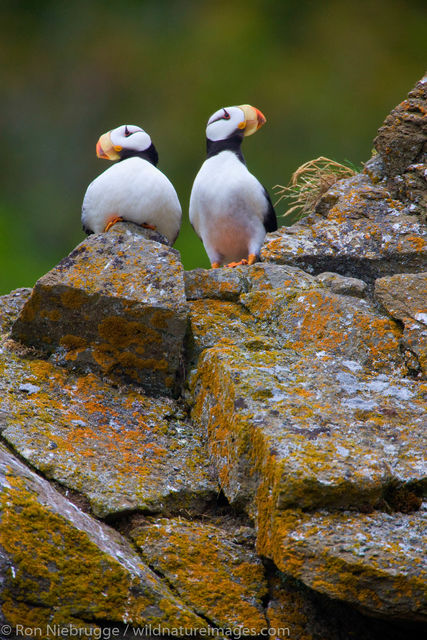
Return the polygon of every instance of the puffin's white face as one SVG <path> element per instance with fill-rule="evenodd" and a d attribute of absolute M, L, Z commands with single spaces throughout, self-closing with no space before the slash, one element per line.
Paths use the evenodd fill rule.
<path fill-rule="evenodd" d="M 117 160 L 121 158 L 120 154 L 123 150 L 136 153 L 145 151 L 150 147 L 152 143 L 149 135 L 144 130 L 137 126 L 133 125 L 122 125 L 104 134 L 100 137 L 96 146 L 96 150 L 98 158 L 105 158 L 111 160 Z"/>
<path fill-rule="evenodd" d="M 242 105 L 223 108 L 214 113 L 208 120 L 206 131 L 206 135 L 209 140 L 214 141 L 225 140 L 240 131 L 244 137 L 254 134 L 266 121 L 265 116 L 257 109 L 249 105 Z"/>

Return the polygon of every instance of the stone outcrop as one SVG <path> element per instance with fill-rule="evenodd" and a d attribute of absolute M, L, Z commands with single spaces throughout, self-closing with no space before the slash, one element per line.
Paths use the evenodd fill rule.
<path fill-rule="evenodd" d="M 265 244 L 262 253 L 262 260 L 299 266 L 310 273 L 317 274 L 326 271 L 361 279 L 370 284 L 377 278 L 398 273 L 413 273 L 423 269 L 427 258 L 427 233 L 421 218 L 409 203 L 394 199 L 382 182 L 378 182 L 369 175 L 369 162 L 365 172 L 349 179 L 340 181 L 323 196 L 315 212 L 306 219 L 290 228 L 283 228 L 270 235 L 270 242 Z"/>
<path fill-rule="evenodd" d="M 425 219 L 427 208 L 427 200 L 425 167 L 427 150 L 426 144 L 427 132 L 427 110 L 426 106 L 427 74 L 408 95 L 407 99 L 402 102 L 391 112 L 380 129 L 374 143 L 379 155 L 377 174 L 380 173 L 380 179 L 384 181 L 392 194 L 400 200 L 410 203 L 410 208 Z"/>
<path fill-rule="evenodd" d="M 262 251 L 262 262 L 251 266 L 183 272 L 178 253 L 157 236 L 126 223 L 85 241 L 30 290 L 22 289 L 2 297 L 0 307 L 0 407 L 2 511 L 0 521 L 0 620 L 33 628 L 54 623 L 107 632 L 114 628 L 126 638 L 144 624 L 203 634 L 222 629 L 225 636 L 250 628 L 250 635 L 318 640 L 357 637 L 402 639 L 419 636 L 427 617 L 427 567 L 424 563 L 427 473 L 425 458 L 427 351 L 426 169 L 426 82 L 421 82 L 387 118 L 376 139 L 377 154 L 366 163 L 363 173 L 333 185 L 305 221 L 269 235 Z"/>
<path fill-rule="evenodd" d="M 183 271 L 178 252 L 161 243 L 148 240 L 146 231 L 130 224 L 118 223 L 113 228 L 111 234 L 91 235 L 53 269 L 36 283 L 32 293 L 13 329 L 13 338 L 54 355 L 57 362 L 82 370 L 91 370 L 141 384 L 149 393 L 176 394 L 181 373 L 183 342 L 187 326 Z"/>

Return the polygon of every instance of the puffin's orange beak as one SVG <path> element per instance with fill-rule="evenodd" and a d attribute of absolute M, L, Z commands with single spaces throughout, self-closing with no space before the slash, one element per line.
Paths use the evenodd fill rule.
<path fill-rule="evenodd" d="M 119 147 L 115 147 L 112 143 L 109 131 L 100 137 L 96 145 L 96 153 L 98 158 L 107 159 L 113 161 L 120 159 L 118 151 L 122 149 Z"/>
<path fill-rule="evenodd" d="M 250 105 L 240 105 L 239 108 L 244 112 L 245 118 L 244 132 L 244 136 L 249 136 L 256 132 L 259 128 L 265 124 L 266 119 L 262 112 L 258 109 Z"/>

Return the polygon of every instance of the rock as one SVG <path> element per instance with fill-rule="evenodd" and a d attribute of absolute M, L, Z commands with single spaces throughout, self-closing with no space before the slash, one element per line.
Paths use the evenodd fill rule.
<path fill-rule="evenodd" d="M 149 525 L 131 530 L 131 535 L 144 559 L 156 573 L 164 576 L 179 596 L 190 608 L 209 621 L 212 626 L 237 630 L 244 627 L 254 630 L 252 636 L 269 627 L 263 610 L 262 600 L 267 594 L 267 586 L 264 575 L 264 567 L 254 552 L 234 542 L 231 534 L 215 524 L 185 521 L 181 519 L 159 519 Z"/>
<path fill-rule="evenodd" d="M 317 356 L 299 357 L 291 349 L 250 352 L 236 346 L 217 346 L 204 352 L 193 380 L 194 406 L 192 415 L 194 420 L 207 428 L 211 453 L 215 461 L 221 485 L 227 497 L 233 504 L 243 506 L 252 517 L 258 517 L 267 494 L 278 511 L 298 506 L 305 509 L 325 508 L 334 509 L 351 508 L 363 510 L 380 506 L 391 483 L 414 486 L 421 493 L 426 484 L 426 469 L 423 462 L 424 428 L 426 422 L 425 391 L 419 383 L 409 380 L 399 380 L 384 374 L 367 374 L 356 361 L 338 359 L 320 351 Z"/>
<path fill-rule="evenodd" d="M 383 186 L 374 184 L 368 175 L 361 174 L 351 178 L 339 181 L 323 197 L 319 206 L 322 214 L 317 213 L 289 228 L 284 227 L 267 236 L 268 240 L 261 251 L 262 261 L 297 266 L 313 274 L 325 272 L 335 272 L 343 276 L 356 278 L 371 283 L 377 278 L 398 273 L 407 273 L 425 270 L 427 262 L 427 230 L 421 219 L 407 206 L 392 198 L 390 194 Z"/>
<path fill-rule="evenodd" d="M 301 582 L 291 578 L 288 573 L 278 572 L 271 577 L 270 584 L 270 600 L 268 605 L 267 614 L 270 624 L 270 628 L 276 630 L 276 638 L 290 637 L 294 640 L 340 640 L 350 638 L 362 638 L 366 640 L 378 640 L 378 638 L 387 638 L 391 640 L 406 640 L 408 636 L 408 628 L 398 623 L 363 615 L 356 609 L 337 599 L 330 599 L 308 588 Z M 422 626 L 411 623 L 411 637 L 423 636 Z"/>
<path fill-rule="evenodd" d="M 0 296 L 0 332 L 5 333 L 10 330 L 13 323 L 16 319 L 17 315 L 21 312 L 22 308 L 31 295 L 32 289 L 28 288 L 21 288 L 13 291 L 9 294 Z"/>
<path fill-rule="evenodd" d="M 13 326 L 12 335 L 14 339 L 53 355 L 57 363 L 125 379 L 142 385 L 151 394 L 178 394 L 181 374 L 183 343 L 187 325 L 187 310 L 184 288 L 183 270 L 177 251 L 157 242 L 147 240 L 142 229 L 128 223 L 118 223 L 109 233 L 90 236 L 53 269 L 36 283 L 30 298 Z"/>
<path fill-rule="evenodd" d="M 204 350 L 219 343 L 226 344 L 244 344 L 250 349 L 267 348 L 268 338 L 260 333 L 256 326 L 253 318 L 240 304 L 226 301 L 209 299 L 203 299 L 189 303 L 190 310 L 189 314 L 191 330 L 188 342 L 188 356 L 193 363 Z"/>
<path fill-rule="evenodd" d="M 402 337 L 402 347 L 417 357 L 413 366 L 421 375 L 427 376 L 427 272 L 415 274 L 403 274 L 380 279 L 375 282 L 375 295 L 390 315 L 404 324 L 404 329 Z"/>
<path fill-rule="evenodd" d="M 132 625 L 160 624 L 167 628 L 182 625 L 199 629 L 208 627 L 206 623 L 180 601 L 144 563 L 125 539 L 107 526 L 92 519 L 64 498 L 47 482 L 29 470 L 0 446 L 0 476 L 2 517 L 0 523 L 0 556 L 7 565 L 3 578 L 1 597 L 3 618 L 10 626 L 22 625 L 29 629 L 51 625 L 71 625 L 95 634 L 100 624 L 120 622 Z"/>
<path fill-rule="evenodd" d="M 335 294 L 346 295 L 362 298 L 365 296 L 367 289 L 367 284 L 361 280 L 354 278 L 346 278 L 335 273 L 325 272 L 318 275 L 316 279 L 323 284 L 331 289 Z"/>
<path fill-rule="evenodd" d="M 382 160 L 385 172 L 387 185 L 395 197 L 413 202 L 415 210 L 426 213 L 427 197 L 427 191 L 425 186 L 427 163 L 427 153 L 426 149 L 427 135 L 427 77 L 424 77 L 409 94 L 407 98 L 391 112 L 380 129 L 374 143 L 376 149 Z"/>
<path fill-rule="evenodd" d="M 402 365 L 399 349 L 400 330 L 394 322 L 380 314 L 370 302 L 345 295 L 339 295 L 321 286 L 318 278 L 310 278 L 300 270 L 292 271 L 291 276 L 287 275 L 287 269 L 282 274 L 282 282 L 274 281 L 272 286 L 268 279 L 270 264 L 263 270 L 259 267 L 249 271 L 251 286 L 248 293 L 242 295 L 240 300 L 266 333 L 273 337 L 277 346 L 315 354 L 319 351 L 323 351 L 356 360 L 361 364 L 375 370 L 386 371 L 401 369 Z"/>
<path fill-rule="evenodd" d="M 240 294 L 245 288 L 245 272 L 244 268 L 238 267 L 237 268 L 205 269 L 196 269 L 185 272 L 185 289 L 187 300 L 195 300 L 207 298 L 219 299 L 232 301 L 237 300 Z"/>
<path fill-rule="evenodd" d="M 427 564 L 420 551 L 427 543 L 426 528 L 427 520 L 425 510 L 409 514 L 389 514 L 377 512 L 372 514 L 330 513 L 305 514 L 299 511 L 286 511 L 274 521 L 271 536 L 265 545 L 261 542 L 259 551 L 273 556 L 278 567 L 315 589 L 337 599 L 343 599 L 370 613 L 390 618 L 407 619 L 426 622 L 427 614 Z"/>
<path fill-rule="evenodd" d="M 240 295 L 240 304 L 209 300 L 196 301 L 192 304 L 232 305 L 237 323 L 232 327 L 226 316 L 223 322 L 206 305 L 203 319 L 191 317 L 193 334 L 208 337 L 192 377 L 193 420 L 207 428 L 209 449 L 214 460 L 222 488 L 234 508 L 243 508 L 256 522 L 259 553 L 273 559 L 278 567 L 318 590 L 320 585 L 310 583 L 309 574 L 293 572 L 289 552 L 285 561 L 278 523 L 296 508 L 314 512 L 326 509 L 331 512 L 331 531 L 334 525 L 333 512 L 349 509 L 363 513 L 375 510 L 418 511 L 427 483 L 426 468 L 423 461 L 424 429 L 426 422 L 425 390 L 421 382 L 405 378 L 399 347 L 402 333 L 398 325 L 380 313 L 371 302 L 333 292 L 315 278 L 296 268 L 260 263 L 247 269 L 247 291 Z M 398 580 L 387 577 L 391 592 L 381 605 L 332 586 L 332 578 L 325 576 L 328 587 L 323 591 L 333 598 L 342 597 L 369 610 L 371 614 L 410 617 L 409 603 L 419 590 L 400 602 L 397 593 Z M 325 538 L 325 546 L 312 552 L 321 567 L 323 554 L 330 553 L 333 559 L 336 540 Z M 372 536 L 372 553 L 386 554 L 387 533 L 384 538 Z M 353 592 L 364 593 L 366 572 L 359 577 L 355 569 Z M 257 349 L 251 349 L 249 336 L 257 336 Z M 369 593 L 375 590 L 374 574 L 369 577 Z M 352 521 L 348 512 L 343 521 Z"/>
<path fill-rule="evenodd" d="M 97 516 L 104 517 L 138 509 L 144 511 L 166 513 L 170 511 L 190 513 L 199 512 L 215 499 L 219 488 L 212 475 L 200 431 L 189 423 L 181 406 L 168 397 L 154 398 L 147 396 L 138 388 L 115 388 L 91 374 L 79 375 L 40 359 L 22 359 L 5 350 L 0 356 L 0 429 L 3 438 L 30 464 L 48 477 L 86 497 L 92 510 Z"/>

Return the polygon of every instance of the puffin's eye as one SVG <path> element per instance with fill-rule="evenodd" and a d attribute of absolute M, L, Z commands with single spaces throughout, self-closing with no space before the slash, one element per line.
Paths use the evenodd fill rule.
<path fill-rule="evenodd" d="M 124 132 L 125 137 L 129 137 L 131 134 L 131 133 L 128 129 L 126 125 L 125 128 L 125 134 Z"/>
<path fill-rule="evenodd" d="M 223 109 L 224 111 L 224 115 L 222 119 L 229 120 L 231 117 L 229 113 L 227 112 L 225 108 Z"/>

